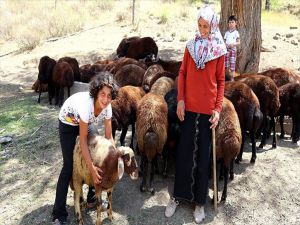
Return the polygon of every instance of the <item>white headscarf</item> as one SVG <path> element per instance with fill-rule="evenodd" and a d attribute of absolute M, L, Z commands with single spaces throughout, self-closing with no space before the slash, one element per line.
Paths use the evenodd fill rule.
<path fill-rule="evenodd" d="M 210 32 L 207 39 L 202 38 L 200 32 L 198 31 L 195 37 L 187 43 L 187 48 L 190 54 L 195 62 L 197 69 L 202 68 L 200 69 L 205 69 L 205 63 L 226 54 L 227 50 L 222 36 L 219 29 L 219 22 L 218 15 L 216 14 L 211 6 L 206 5 L 198 11 L 197 22 L 198 24 L 199 19 L 202 18 L 208 22 L 210 26 Z"/>

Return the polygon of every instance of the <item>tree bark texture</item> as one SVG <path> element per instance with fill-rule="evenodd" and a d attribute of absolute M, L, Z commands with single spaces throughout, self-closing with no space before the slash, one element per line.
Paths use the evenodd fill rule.
<path fill-rule="evenodd" d="M 228 17 L 231 15 L 235 15 L 238 21 L 237 24 L 237 29 L 240 35 L 240 45 L 237 52 L 236 71 L 239 73 L 256 73 L 258 72 L 260 56 L 261 44 L 262 41 L 261 36 L 261 10 L 262 4 L 261 0 L 221 0 L 221 12 L 220 27 L 223 37 L 228 27 Z"/>

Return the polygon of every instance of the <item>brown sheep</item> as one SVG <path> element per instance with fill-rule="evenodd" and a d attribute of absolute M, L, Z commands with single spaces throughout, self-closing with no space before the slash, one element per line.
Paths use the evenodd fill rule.
<path fill-rule="evenodd" d="M 154 40 L 150 37 L 145 37 L 141 38 L 135 38 L 134 40 L 121 42 L 118 47 L 117 50 L 118 57 L 124 57 L 136 59 L 142 59 L 153 55 L 156 59 L 158 51 L 158 48 Z"/>
<path fill-rule="evenodd" d="M 130 37 L 128 38 L 126 37 L 122 39 L 116 51 L 116 52 L 118 56 L 119 57 L 123 57 L 125 53 L 124 50 L 126 50 L 126 46 L 128 46 L 130 42 L 135 41 L 133 40 L 138 40 L 141 38 L 138 36 L 132 36 L 134 37 Z"/>
<path fill-rule="evenodd" d="M 136 123 L 137 135 L 137 147 L 141 155 L 141 168 L 143 175 L 142 182 L 139 189 L 143 192 L 147 190 L 154 194 L 155 190 L 153 187 L 154 167 L 157 162 L 157 156 L 162 154 L 163 148 L 165 143 L 167 139 L 168 119 L 167 120 L 168 111 L 167 104 L 162 96 L 151 93 L 147 93 L 140 101 L 137 111 L 137 119 Z M 149 187 L 146 183 L 149 175 L 149 171 L 150 173 L 150 180 Z M 150 171 L 148 170 L 148 163 L 150 163 Z"/>
<path fill-rule="evenodd" d="M 74 149 L 73 164 L 72 185 L 74 189 L 74 198 L 75 214 L 80 225 L 83 224 L 83 220 L 80 209 L 80 198 L 82 194 L 82 185 L 85 184 L 95 187 L 95 194 L 98 200 L 96 224 L 101 225 L 102 198 L 101 200 L 102 191 L 107 192 L 109 203 L 108 216 L 111 221 L 112 219 L 112 190 L 117 181 L 120 180 L 124 172 L 130 175 L 131 179 L 136 180 L 138 177 L 137 165 L 134 153 L 129 147 L 120 147 L 116 149 L 109 140 L 101 136 L 92 134 L 88 136 L 88 145 L 90 154 L 94 165 L 100 167 L 103 172 L 101 185 L 95 185 L 87 165 L 82 155 L 79 138 L 77 138 L 75 147 Z"/>
<path fill-rule="evenodd" d="M 145 94 L 141 87 L 128 86 L 124 86 L 119 89 L 117 97 L 111 102 L 113 115 L 112 118 L 112 127 L 113 137 L 115 137 L 115 130 L 122 130 L 120 138 L 120 142 L 121 146 L 124 146 L 124 141 L 129 125 L 132 125 L 132 133 L 130 147 L 133 148 L 133 140 L 135 132 L 136 115 L 138 104 L 141 99 Z"/>
<path fill-rule="evenodd" d="M 275 122 L 274 117 L 280 106 L 279 91 L 276 85 L 272 79 L 268 77 L 261 75 L 251 74 L 246 75 L 241 75 L 233 79 L 243 82 L 248 85 L 253 91 L 256 95 L 259 100 L 261 112 L 263 113 L 263 134 L 261 142 L 258 148 L 262 148 L 266 143 L 267 135 L 268 131 L 267 127 L 268 121 L 268 116 L 271 117 L 271 127 Z M 275 129 L 273 129 L 273 138 L 272 147 L 276 149 L 276 136 Z"/>
<path fill-rule="evenodd" d="M 241 147 L 240 152 L 236 160 L 238 164 L 242 159 L 243 149 L 245 141 L 245 136 L 247 129 L 250 133 L 252 148 L 252 152 L 251 163 L 255 163 L 256 157 L 256 149 L 255 134 L 261 125 L 263 119 L 263 115 L 260 110 L 260 106 L 259 101 L 257 97 L 254 93 L 249 86 L 241 82 L 235 81 L 231 82 L 226 82 L 225 87 L 224 96 L 232 102 L 235 108 L 238 115 L 241 129 L 242 133 L 242 143 Z"/>
<path fill-rule="evenodd" d="M 72 69 L 68 62 L 58 62 L 55 66 L 53 70 L 53 72 L 52 83 L 55 88 L 55 105 L 59 104 L 59 107 L 61 107 L 63 103 L 64 99 L 64 87 L 67 87 L 68 89 L 68 98 L 70 95 L 70 87 L 73 85 L 74 81 L 74 74 Z M 50 103 L 51 104 L 52 104 L 51 100 Z"/>
<path fill-rule="evenodd" d="M 217 160 L 223 162 L 224 174 L 224 184 L 221 201 L 225 201 L 227 197 L 227 192 L 228 172 L 230 172 L 230 179 L 233 179 L 233 168 L 234 164 L 233 162 L 235 158 L 239 153 L 241 146 L 242 141 L 241 130 L 239 121 L 238 116 L 233 105 L 229 100 L 224 97 L 222 105 L 222 110 L 220 114 L 220 119 L 217 127 L 216 128 L 216 156 Z"/>
<path fill-rule="evenodd" d="M 48 84 L 43 84 L 37 79 L 32 86 L 32 90 L 33 90 L 37 93 L 44 92 L 48 92 Z"/>
<path fill-rule="evenodd" d="M 117 84 L 121 87 L 128 85 L 137 86 L 141 86 L 142 84 L 143 78 L 145 71 L 144 69 L 134 64 L 129 64 L 124 66 L 119 70 L 117 72 L 114 76 L 115 79 Z"/>
<path fill-rule="evenodd" d="M 134 64 L 146 70 L 147 68 L 146 64 L 144 64 L 144 63 L 131 58 L 124 58 L 124 57 L 119 59 L 115 61 L 113 61 L 115 62 L 110 64 L 109 63 L 110 67 L 108 67 L 108 69 L 112 74 L 116 74 L 118 71 L 119 70 L 124 66 L 130 64 Z"/>
<path fill-rule="evenodd" d="M 76 58 L 68 57 L 63 57 L 58 60 L 58 62 L 65 62 L 69 63 L 69 64 L 71 67 L 73 71 L 74 77 L 74 81 L 81 81 L 80 78 L 80 73 L 79 66 L 78 62 Z"/>
<path fill-rule="evenodd" d="M 96 73 L 97 72 L 93 69 L 91 64 L 88 64 L 84 65 L 79 68 L 80 72 L 80 78 L 81 82 L 85 83 L 89 83 L 92 77 L 94 77 Z"/>
<path fill-rule="evenodd" d="M 291 133 L 292 140 L 295 144 L 299 140 L 300 132 L 300 84 L 296 83 L 289 83 L 284 85 L 279 88 L 280 99 L 281 105 L 276 115 L 276 116 L 280 116 L 281 135 L 279 136 L 284 139 L 284 133 L 283 120 L 285 115 L 291 116 L 292 118 L 293 124 L 292 135 Z"/>
<path fill-rule="evenodd" d="M 279 87 L 288 83 L 300 83 L 300 77 L 296 74 L 290 70 L 285 69 L 281 68 L 272 68 L 274 69 L 270 69 L 257 74 L 267 76 L 269 77 L 274 81 L 278 88 Z"/>
<path fill-rule="evenodd" d="M 38 75 L 38 80 L 43 84 L 48 84 L 48 95 L 49 103 L 51 103 L 52 99 L 54 96 L 54 88 L 52 85 L 52 75 L 53 69 L 56 64 L 56 61 L 53 59 L 47 56 L 43 56 L 40 60 L 38 67 L 39 72 Z M 38 103 L 40 103 L 41 90 L 40 90 L 38 99 Z"/>

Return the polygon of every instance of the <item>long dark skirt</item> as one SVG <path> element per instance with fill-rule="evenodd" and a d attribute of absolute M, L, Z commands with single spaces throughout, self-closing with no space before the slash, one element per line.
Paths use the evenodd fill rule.
<path fill-rule="evenodd" d="M 181 135 L 179 144 L 176 155 L 176 165 L 174 189 L 173 197 L 177 200 L 186 200 L 201 205 L 205 205 L 208 192 L 209 166 L 210 162 L 211 142 L 211 138 L 212 136 L 210 127 L 211 123 L 209 121 L 210 115 L 200 114 L 186 111 L 184 120 L 181 124 Z"/>

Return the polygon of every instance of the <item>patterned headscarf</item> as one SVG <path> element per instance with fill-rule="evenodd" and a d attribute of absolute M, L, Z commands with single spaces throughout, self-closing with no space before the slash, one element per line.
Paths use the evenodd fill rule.
<path fill-rule="evenodd" d="M 219 29 L 219 22 L 218 15 L 216 14 L 211 6 L 206 5 L 198 11 L 197 22 L 198 24 L 199 19 L 202 18 L 208 22 L 210 26 L 210 31 L 209 35 L 207 39 L 202 38 L 200 32 L 198 31 L 195 37 L 187 43 L 187 48 L 190 54 L 195 62 L 197 69 L 202 68 L 200 69 L 205 69 L 205 63 L 226 54 L 227 50 L 223 39 Z"/>

